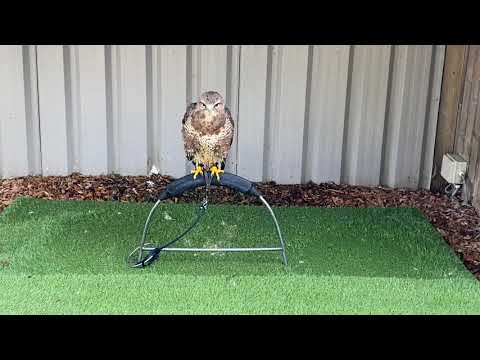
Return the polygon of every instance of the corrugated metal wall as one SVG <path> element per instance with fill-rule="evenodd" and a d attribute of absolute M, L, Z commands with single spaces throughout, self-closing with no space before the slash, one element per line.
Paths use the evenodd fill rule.
<path fill-rule="evenodd" d="M 117 173 L 127 175 L 146 174 L 153 164 L 163 173 L 177 177 L 184 175 L 191 167 L 185 160 L 180 132 L 181 120 L 187 104 L 205 90 L 214 89 L 224 94 L 236 122 L 235 138 L 226 170 L 256 181 L 273 180 L 279 183 L 321 182 L 330 181 L 354 184 L 418 187 L 429 187 L 444 54 L 444 46 L 155 46 L 116 46 L 0 46 L 0 176 L 7 177 L 31 174 L 58 175 L 80 172 L 84 174 Z"/>

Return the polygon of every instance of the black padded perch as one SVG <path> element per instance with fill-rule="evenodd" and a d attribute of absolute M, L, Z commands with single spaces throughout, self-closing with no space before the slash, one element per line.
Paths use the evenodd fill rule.
<path fill-rule="evenodd" d="M 284 242 L 278 222 L 272 209 L 268 203 L 256 188 L 253 183 L 246 179 L 236 175 L 226 172 L 222 174 L 219 181 L 208 172 L 203 176 L 198 176 L 195 180 L 192 175 L 187 175 L 172 182 L 166 188 L 160 195 L 157 201 L 151 210 L 145 223 L 142 238 L 139 246 L 128 256 L 127 260 L 131 267 L 142 268 L 154 262 L 159 256 L 161 251 L 205 252 L 242 252 L 265 251 L 276 251 L 281 252 L 284 265 L 287 266 L 287 260 Z M 195 221 L 181 234 L 174 239 L 162 245 L 153 245 L 147 246 L 146 240 L 148 233 L 151 220 L 158 206 L 161 202 L 174 197 L 179 197 L 186 192 L 201 187 L 206 187 L 207 195 L 210 186 L 220 186 L 227 187 L 247 195 L 258 197 L 267 208 L 275 224 L 280 244 L 279 247 L 228 248 L 188 248 L 180 247 L 174 248 L 170 246 L 181 239 L 197 225 L 207 209 L 208 203 L 207 196 L 200 205 Z M 136 261 L 131 264 L 131 259 L 138 250 L 138 257 Z M 148 253 L 144 257 L 144 252 Z"/>

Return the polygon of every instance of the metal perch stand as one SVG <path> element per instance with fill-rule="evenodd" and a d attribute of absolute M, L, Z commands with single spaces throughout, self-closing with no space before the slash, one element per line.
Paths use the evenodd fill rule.
<path fill-rule="evenodd" d="M 192 175 L 187 175 L 169 184 L 161 194 L 159 198 L 152 208 L 146 220 L 141 240 L 140 245 L 131 252 L 127 259 L 131 267 L 142 268 L 154 262 L 159 256 L 161 251 L 194 252 L 246 252 L 269 251 L 276 251 L 281 252 L 284 265 L 287 266 L 287 259 L 283 237 L 277 220 L 271 207 L 265 199 L 250 181 L 241 177 L 229 173 L 225 173 L 221 176 L 220 181 L 213 177 L 208 172 L 202 177 L 197 177 L 195 180 Z M 206 211 L 208 206 L 208 192 L 211 185 L 228 187 L 244 194 L 258 197 L 267 208 L 272 218 L 275 225 L 280 244 L 281 245 L 277 247 L 207 248 L 199 248 L 169 247 L 180 240 L 197 225 Z M 151 221 L 156 210 L 161 202 L 170 198 L 181 196 L 184 192 L 203 186 L 206 188 L 206 195 L 198 210 L 196 219 L 185 231 L 174 239 L 163 245 L 157 246 L 148 244 L 146 241 L 148 234 Z M 132 263 L 132 260 L 136 252 L 138 252 L 137 260 Z M 146 256 L 143 252 L 147 252 Z"/>

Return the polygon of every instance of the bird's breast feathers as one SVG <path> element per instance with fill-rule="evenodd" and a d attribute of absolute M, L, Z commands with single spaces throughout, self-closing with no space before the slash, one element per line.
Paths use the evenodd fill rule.
<path fill-rule="evenodd" d="M 227 138 L 232 136 L 233 129 L 230 122 L 226 122 L 224 126 L 218 129 L 219 131 L 212 133 L 206 132 L 201 129 L 195 128 L 191 122 L 186 122 L 184 125 L 184 130 L 187 134 L 197 138 L 199 142 L 212 147 L 219 143 L 222 139 Z"/>

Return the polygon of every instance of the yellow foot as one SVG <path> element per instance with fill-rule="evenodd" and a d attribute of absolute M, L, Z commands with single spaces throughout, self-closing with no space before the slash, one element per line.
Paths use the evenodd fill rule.
<path fill-rule="evenodd" d="M 211 171 L 212 176 L 216 176 L 218 181 L 220 181 L 220 174 L 225 172 L 216 166 L 215 165 L 210 168 L 210 173 Z"/>
<path fill-rule="evenodd" d="M 197 165 L 197 167 L 193 170 L 191 172 L 193 175 L 194 173 L 193 177 L 195 180 L 198 175 L 198 174 L 202 174 L 203 176 L 203 169 L 202 167 Z"/>

